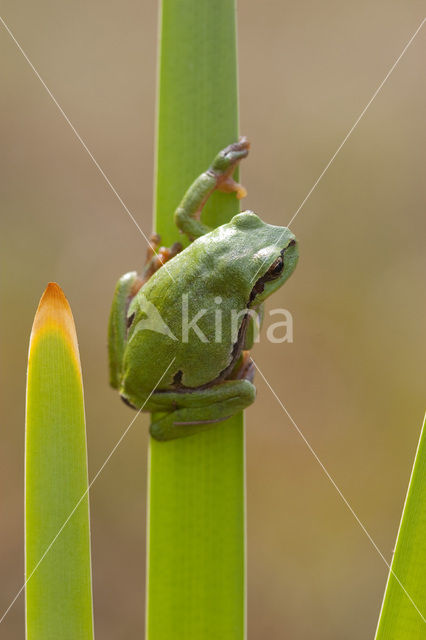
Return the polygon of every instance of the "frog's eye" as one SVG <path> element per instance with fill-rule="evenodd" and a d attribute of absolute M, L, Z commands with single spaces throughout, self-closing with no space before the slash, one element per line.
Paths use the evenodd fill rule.
<path fill-rule="evenodd" d="M 268 271 L 266 275 L 268 280 L 271 280 L 277 278 L 282 272 L 284 265 L 283 257 L 279 256 L 271 266 Z"/>

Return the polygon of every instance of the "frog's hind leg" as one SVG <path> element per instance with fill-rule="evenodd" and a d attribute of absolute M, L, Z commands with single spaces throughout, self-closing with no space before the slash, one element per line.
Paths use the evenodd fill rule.
<path fill-rule="evenodd" d="M 175 221 L 179 229 L 191 240 L 207 233 L 210 229 L 200 221 L 201 212 L 210 195 L 217 189 L 229 193 L 234 191 L 239 199 L 246 196 L 246 190 L 241 185 L 233 180 L 232 176 L 239 162 L 248 155 L 250 145 L 247 138 L 242 137 L 239 141 L 228 146 L 217 155 L 209 168 L 196 179 L 186 192 L 175 213 Z"/>
<path fill-rule="evenodd" d="M 163 411 L 172 404 L 176 406 L 175 410 L 154 418 L 150 428 L 151 435 L 157 440 L 164 441 L 189 436 L 214 427 L 215 423 L 225 420 L 253 403 L 255 398 L 255 387 L 248 379 L 226 381 L 210 389 L 196 390 L 189 392 L 162 392 L 154 395 L 151 401 L 158 407 L 148 407 L 154 411 Z"/>

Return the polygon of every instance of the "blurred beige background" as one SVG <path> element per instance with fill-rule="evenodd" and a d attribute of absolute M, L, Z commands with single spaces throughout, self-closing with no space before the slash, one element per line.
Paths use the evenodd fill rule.
<path fill-rule="evenodd" d="M 263 340 L 254 353 L 258 364 L 384 554 L 390 560 L 424 411 L 424 248 L 426 184 L 424 59 L 426 51 L 425 26 L 291 226 L 300 239 L 301 260 L 294 276 L 269 305 L 288 307 L 294 317 L 294 344 L 272 345 Z M 1 560 L 0 608 L 3 612 L 23 582 L 23 480 L 25 371 L 29 332 L 38 300 L 48 280 L 60 282 L 72 304 L 78 331 L 85 382 L 90 476 L 96 472 L 133 415 L 107 386 L 106 325 L 113 288 L 119 275 L 141 265 L 146 249 L 141 237 L 4 29 L 0 27 L 1 84 L 0 107 L 1 152 L 0 156 L 2 295 L 2 419 L 0 455 Z M 270 223 L 287 223 L 423 18 L 424 4 L 418 1 L 282 2 L 245 0 L 239 6 L 239 38 L 241 131 L 252 139 L 252 155 L 243 168 L 243 180 L 250 193 L 244 205 L 257 211 Z M 258 402 L 247 411 L 248 595 L 249 640 L 373 638 L 387 574 L 386 567 L 259 376 Z M 151 231 L 157 14 L 156 2 L 68 2 L 2 0 L 2 15 L 146 233 Z M 94 486 L 91 495 L 95 622 L 98 639 L 143 637 L 147 416 L 137 422 Z M 24 638 L 24 604 L 21 596 L 1 626 L 1 638 Z"/>

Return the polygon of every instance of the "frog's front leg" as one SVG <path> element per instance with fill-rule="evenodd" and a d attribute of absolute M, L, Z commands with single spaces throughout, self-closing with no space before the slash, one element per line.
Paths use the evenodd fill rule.
<path fill-rule="evenodd" d="M 246 138 L 241 138 L 238 142 L 230 145 L 218 153 L 208 169 L 198 177 L 186 192 L 175 213 L 175 221 L 179 229 L 192 240 L 209 232 L 209 228 L 200 221 L 201 212 L 210 195 L 217 189 L 226 192 L 236 192 L 238 199 L 243 197 L 247 194 L 243 186 L 233 180 L 232 175 L 241 159 L 245 158 L 248 154 L 250 144 Z"/>
<path fill-rule="evenodd" d="M 118 282 L 115 289 L 109 318 L 108 333 L 108 343 L 110 382 L 112 387 L 117 389 L 121 386 L 122 364 L 127 334 L 127 309 L 131 300 L 137 292 L 141 285 L 141 281 L 136 272 L 130 272 L 121 277 Z"/>
<path fill-rule="evenodd" d="M 150 425 L 150 433 L 156 440 L 164 441 L 189 436 L 210 428 L 216 423 L 226 419 L 245 408 L 254 402 L 256 390 L 253 384 L 247 379 L 240 380 L 229 380 L 207 389 L 178 392 L 158 392 L 153 394 L 146 408 L 153 412 L 168 412 L 158 417 L 153 416 L 154 421 Z"/>

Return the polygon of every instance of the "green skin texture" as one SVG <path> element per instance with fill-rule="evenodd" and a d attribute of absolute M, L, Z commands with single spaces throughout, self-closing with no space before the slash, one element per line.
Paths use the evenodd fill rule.
<path fill-rule="evenodd" d="M 235 379 L 242 350 L 250 346 L 248 336 L 253 334 L 252 318 L 244 319 L 248 308 L 260 313 L 263 301 L 283 284 L 295 269 L 298 257 L 296 238 L 289 229 L 264 223 L 257 215 L 249 211 L 234 216 L 230 222 L 210 231 L 198 218 L 202 206 L 217 186 L 219 177 L 229 172 L 246 153 L 237 142 L 221 151 L 208 169 L 192 184 L 175 213 L 176 224 L 193 242 L 154 273 L 132 299 L 131 292 L 137 277 L 136 271 L 126 274 L 117 283 L 110 316 L 109 333 L 110 383 L 131 406 L 154 414 L 150 429 L 152 437 L 163 441 L 195 434 L 239 412 L 255 401 L 255 387 L 247 377 Z M 137 326 L 146 319 L 146 301 L 154 305 L 173 336 Z M 200 313 L 196 324 L 208 340 L 204 342 L 191 327 L 185 340 L 182 330 L 182 297 L 186 294 L 189 324 Z M 283 267 L 278 276 L 268 280 L 268 271 L 283 255 Z M 216 315 L 222 313 L 220 342 L 216 340 Z M 232 327 L 231 314 L 237 315 L 238 320 Z M 164 376 L 164 371 L 173 359 L 172 364 Z"/>

